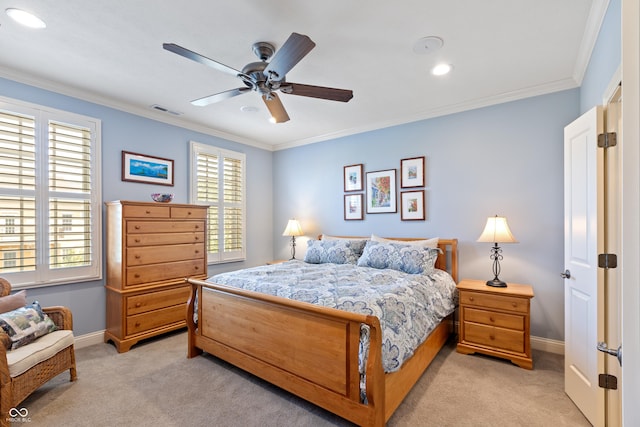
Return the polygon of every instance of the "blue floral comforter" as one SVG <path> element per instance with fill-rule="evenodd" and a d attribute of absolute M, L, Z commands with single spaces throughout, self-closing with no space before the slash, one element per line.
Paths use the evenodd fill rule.
<path fill-rule="evenodd" d="M 436 269 L 432 275 L 409 274 L 394 270 L 356 266 L 352 264 L 310 264 L 295 259 L 281 264 L 262 266 L 219 274 L 208 278 L 210 282 L 278 296 L 353 312 L 377 316 L 381 323 L 383 346 L 382 351 L 384 372 L 397 371 L 405 360 L 412 356 L 414 349 L 422 343 L 441 320 L 452 312 L 455 306 L 455 282 L 449 274 Z M 361 344 L 360 365 L 364 366 L 368 341 Z"/>

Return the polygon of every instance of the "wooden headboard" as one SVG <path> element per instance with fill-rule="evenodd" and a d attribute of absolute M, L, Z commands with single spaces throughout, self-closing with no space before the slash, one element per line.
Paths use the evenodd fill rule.
<path fill-rule="evenodd" d="M 436 261 L 435 267 L 448 272 L 457 284 L 458 282 L 458 254 L 457 247 L 458 239 L 444 239 L 440 238 L 438 241 L 438 246 L 442 251 L 439 255 Z M 401 241 L 407 241 L 424 240 L 429 238 L 418 237 L 414 238 L 400 237 L 401 238 L 391 237 L 386 237 L 386 239 Z M 333 236 L 335 237 L 349 239 L 369 240 L 371 237 L 355 236 Z M 319 241 L 322 237 L 321 233 L 318 237 Z"/>

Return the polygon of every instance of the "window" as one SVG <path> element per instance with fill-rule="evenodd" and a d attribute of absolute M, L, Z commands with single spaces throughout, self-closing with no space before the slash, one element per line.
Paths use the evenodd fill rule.
<path fill-rule="evenodd" d="M 36 286 L 101 279 L 101 193 L 99 148 L 100 120 L 26 104 L 0 99 L 0 224 L 4 224 L 4 234 L 0 234 L 0 274 L 18 287 L 22 285 Z"/>
<path fill-rule="evenodd" d="M 207 246 L 209 263 L 218 263 L 244 260 L 246 256 L 245 241 L 245 154 L 221 149 L 211 146 L 191 141 L 190 151 L 191 155 L 191 202 L 197 204 L 208 205 L 208 235 Z"/>

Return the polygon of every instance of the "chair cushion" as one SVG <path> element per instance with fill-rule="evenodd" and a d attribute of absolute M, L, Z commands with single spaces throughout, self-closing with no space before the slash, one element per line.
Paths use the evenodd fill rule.
<path fill-rule="evenodd" d="M 55 354 L 69 346 L 74 344 L 74 338 L 72 330 L 58 330 L 39 338 L 29 344 L 14 350 L 7 351 L 7 360 L 10 376 L 15 377 L 25 372 L 37 364 L 54 356 Z"/>
<path fill-rule="evenodd" d="M 0 313 L 4 313 L 12 311 L 26 305 L 26 292 L 27 291 L 23 290 L 18 292 L 11 295 L 0 297 Z"/>

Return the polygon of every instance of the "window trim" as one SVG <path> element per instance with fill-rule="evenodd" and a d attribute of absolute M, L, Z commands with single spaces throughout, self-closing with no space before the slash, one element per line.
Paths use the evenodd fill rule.
<path fill-rule="evenodd" d="M 50 222 L 48 204 L 51 197 L 48 190 L 48 174 L 42 174 L 43 170 L 48 171 L 48 126 L 51 121 L 91 128 L 91 191 L 88 197 L 92 218 L 90 231 L 92 260 L 89 266 L 54 269 L 49 268 L 49 251 L 45 244 L 45 240 L 36 238 L 36 247 L 37 253 L 36 270 L 23 272 L 0 273 L 12 283 L 12 288 L 17 289 L 44 287 L 99 280 L 103 279 L 102 266 L 103 249 L 102 240 L 102 185 L 101 162 L 101 120 L 96 118 L 0 96 L 0 109 L 10 113 L 34 117 L 36 123 L 35 130 L 36 146 L 39 150 L 36 154 L 37 167 L 36 172 L 37 187 L 34 192 L 37 223 L 36 228 L 37 235 L 47 235 Z M 15 196 L 25 193 L 8 189 L 2 194 Z"/>
<path fill-rule="evenodd" d="M 219 213 L 218 224 L 221 225 L 218 231 L 218 240 L 220 244 L 219 252 L 207 252 L 207 264 L 219 264 L 242 261 L 246 260 L 246 220 L 247 216 L 246 203 L 246 177 L 247 173 L 246 162 L 246 154 L 241 152 L 225 149 L 211 145 L 201 143 L 194 141 L 190 141 L 190 186 L 189 197 L 190 203 L 202 205 L 212 205 L 217 204 L 219 208 Z M 242 238 L 242 250 L 226 253 L 224 250 L 224 218 L 223 214 L 224 200 L 223 194 L 219 195 L 217 203 L 205 203 L 198 201 L 197 194 L 197 160 L 199 154 L 217 155 L 220 160 L 219 165 L 219 176 L 221 180 L 224 176 L 222 172 L 225 157 L 235 159 L 241 161 L 242 165 L 242 181 L 241 185 L 242 199 L 240 206 L 242 210 L 241 232 Z M 223 181 L 220 182 L 219 190 L 224 188 Z M 206 231 L 210 233 L 211 229 Z"/>

